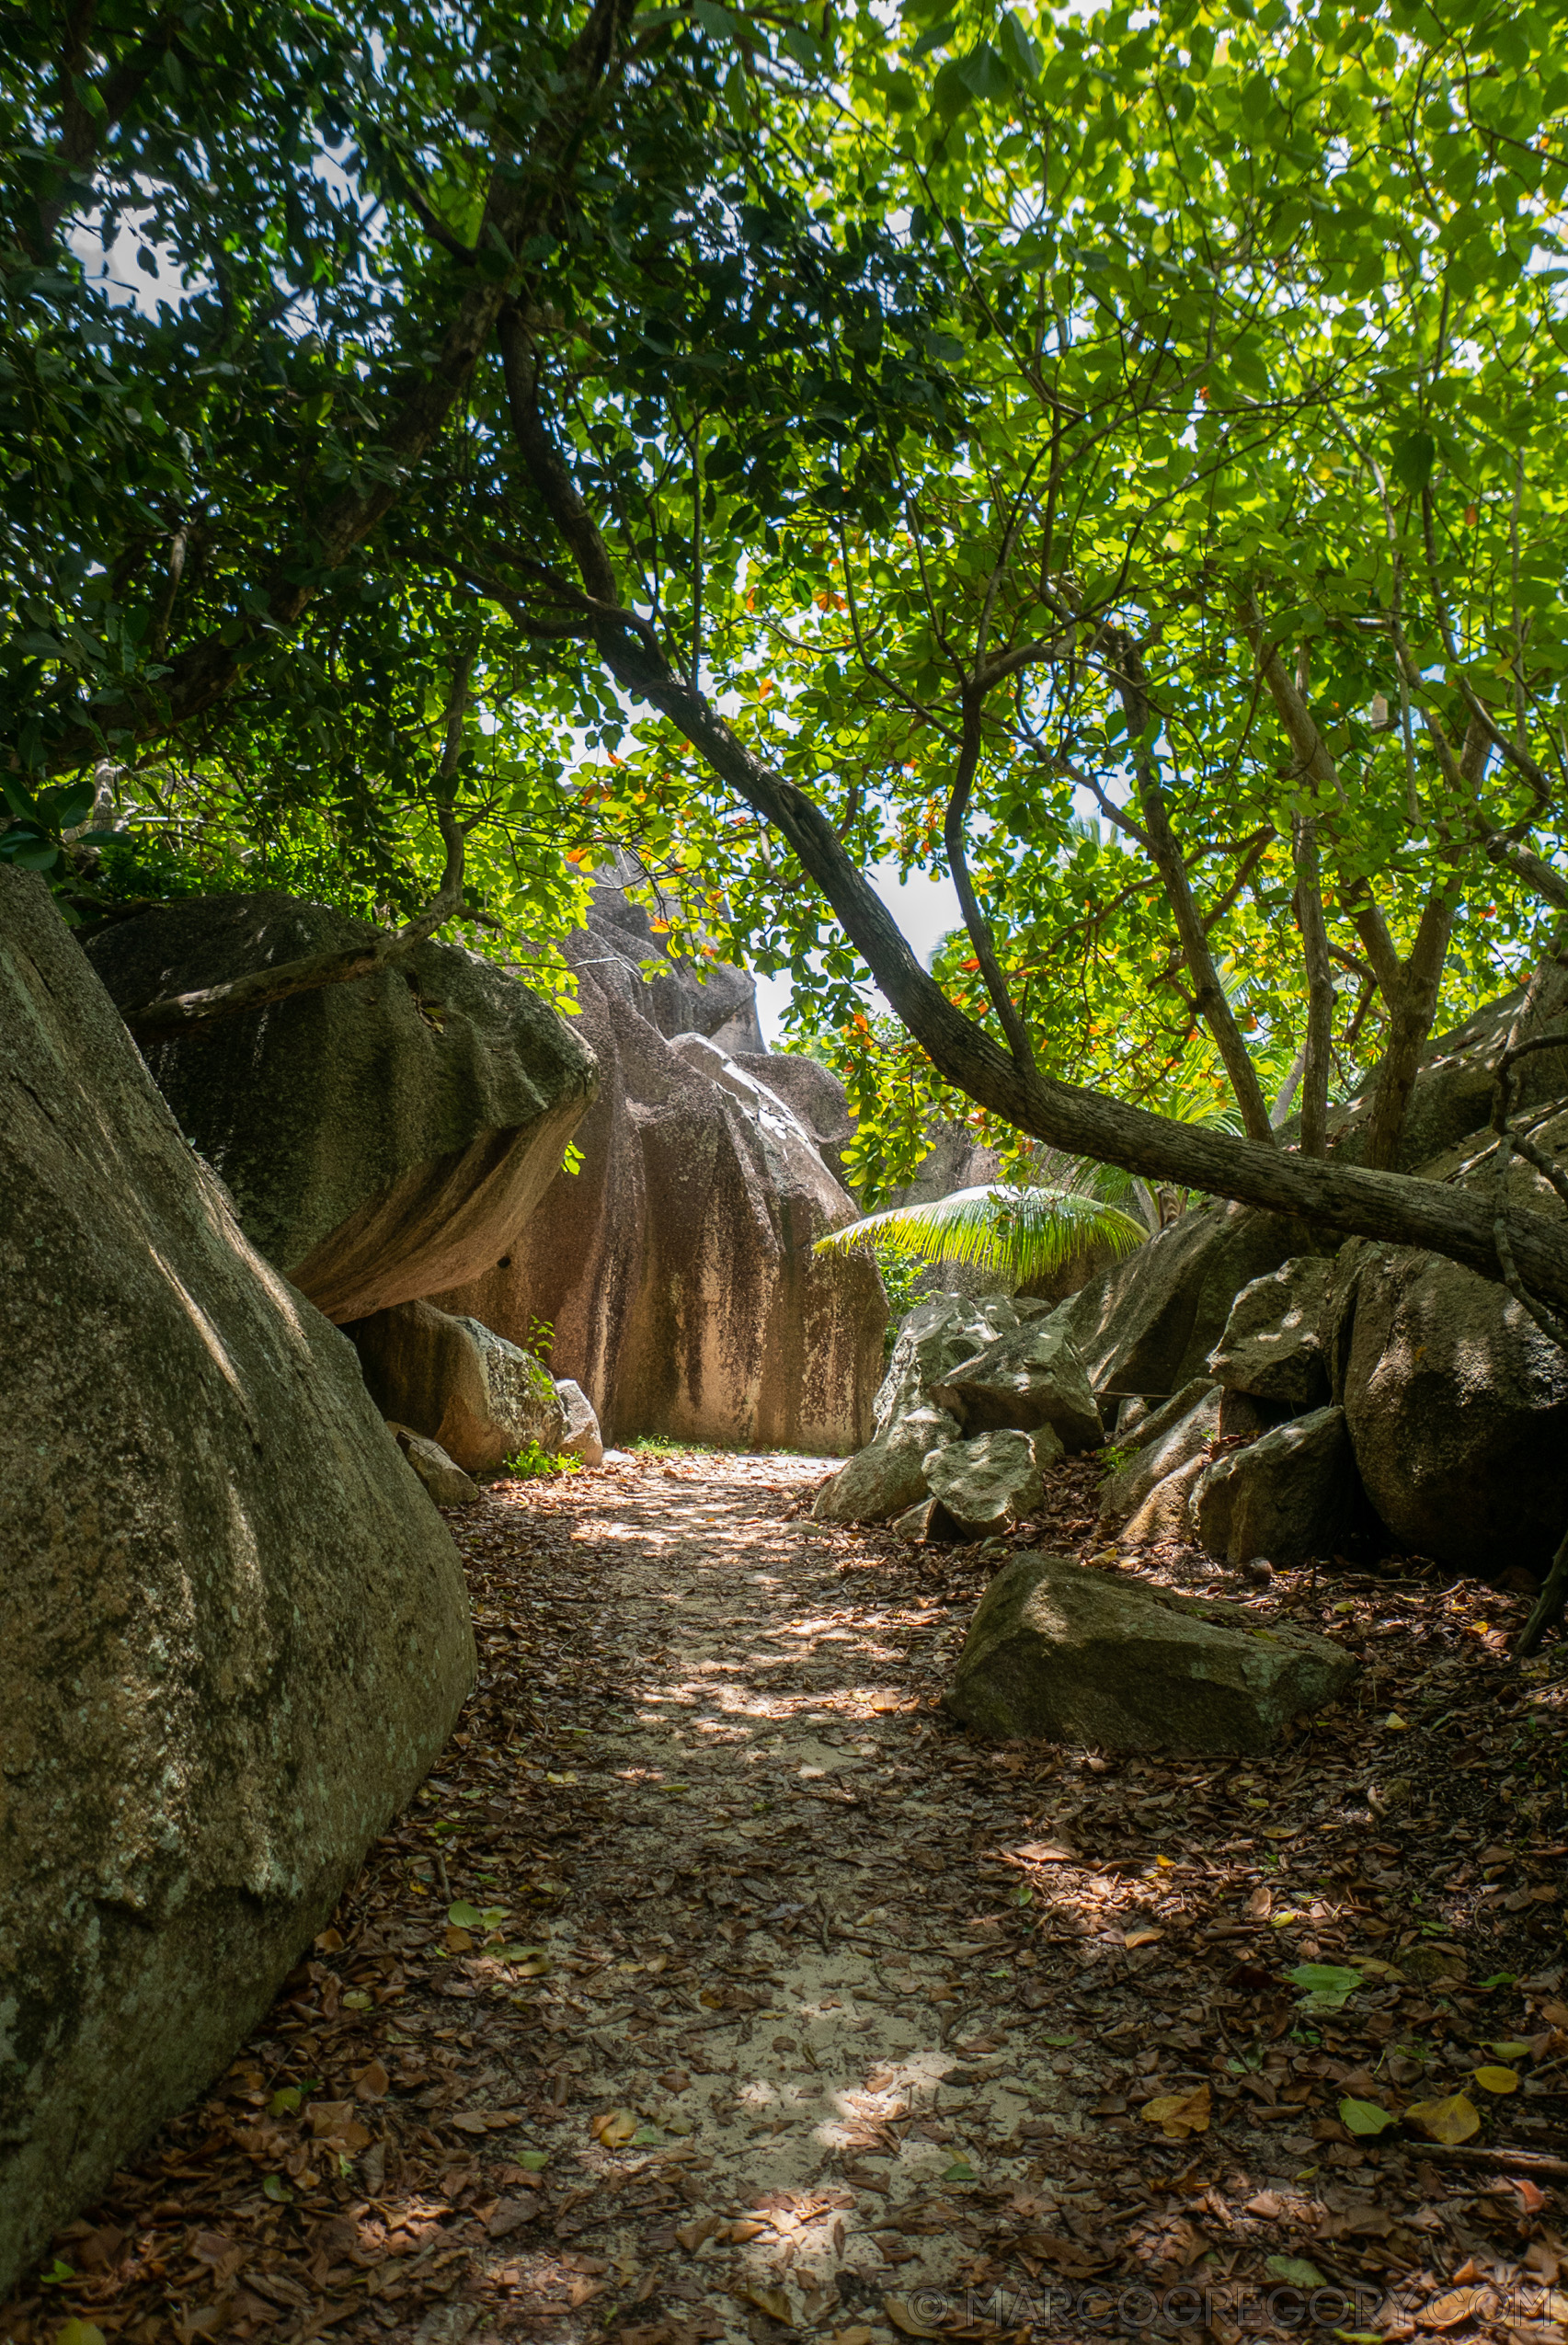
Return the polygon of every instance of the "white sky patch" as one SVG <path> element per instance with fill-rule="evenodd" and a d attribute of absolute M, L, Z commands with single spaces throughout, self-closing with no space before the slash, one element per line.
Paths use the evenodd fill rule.
<path fill-rule="evenodd" d="M 917 958 L 928 967 L 936 946 L 948 932 L 962 925 L 962 917 L 951 879 L 945 874 L 936 876 L 912 873 L 907 884 L 900 885 L 897 864 L 887 863 L 873 866 L 866 875 L 879 898 L 893 915 Z M 759 975 L 756 979 L 759 1017 L 766 1045 L 771 1050 L 784 1047 L 784 1017 L 792 999 L 792 980 L 787 974 L 771 978 Z M 879 993 L 872 1005 L 879 1012 L 887 1008 Z"/>

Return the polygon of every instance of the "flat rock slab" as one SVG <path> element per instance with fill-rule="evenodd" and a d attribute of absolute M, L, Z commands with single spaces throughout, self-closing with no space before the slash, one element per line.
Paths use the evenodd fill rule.
<path fill-rule="evenodd" d="M 1290 1720 L 1341 1696 L 1356 1675 L 1357 1664 L 1332 1641 L 1281 1622 L 1265 1625 L 1241 1606 L 1175 1595 L 1081 1566 L 1071 1560 L 1027 1551 L 1014 1558 L 992 1581 L 977 1611 L 944 1704 L 959 1722 L 990 1739 L 1034 1738 L 1138 1751 L 1170 1746 L 1200 1752 L 1253 1752 L 1272 1746 Z"/>

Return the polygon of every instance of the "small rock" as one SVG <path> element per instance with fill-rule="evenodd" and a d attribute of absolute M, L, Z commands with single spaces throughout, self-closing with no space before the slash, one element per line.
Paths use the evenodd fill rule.
<path fill-rule="evenodd" d="M 358 1351 L 368 1388 L 383 1413 L 435 1441 L 469 1472 L 492 1471 L 532 1440 L 552 1453 L 559 1450 L 565 1415 L 554 1385 L 539 1360 L 472 1318 L 456 1318 L 422 1300 L 386 1310 L 345 1330 Z"/>
<path fill-rule="evenodd" d="M 446 1506 L 464 1505 L 477 1502 L 482 1494 L 479 1485 L 450 1458 L 438 1443 L 392 1420 L 386 1428 L 394 1436 L 402 1453 L 436 1504 Z"/>
<path fill-rule="evenodd" d="M 887 1430 L 852 1458 L 818 1492 L 812 1510 L 815 1519 L 845 1523 L 883 1522 L 920 1504 L 929 1493 L 924 1461 L 944 1445 L 957 1440 L 961 1430 L 956 1420 L 943 1409 L 916 1405 L 892 1422 Z"/>
<path fill-rule="evenodd" d="M 578 1384 L 572 1379 L 556 1379 L 554 1388 L 563 1409 L 564 1424 L 557 1454 L 577 1457 L 583 1465 L 591 1467 L 602 1464 L 606 1455 L 596 1412 Z"/>
<path fill-rule="evenodd" d="M 1150 1419 L 1140 1432 L 1137 1452 L 1102 1485 L 1098 1529 L 1104 1534 L 1125 1517 L 1135 1517 L 1153 1492 L 1171 1476 L 1199 1457 L 1207 1462 L 1208 1447 L 1218 1433 L 1222 1388 L 1206 1379 L 1195 1380 Z"/>
<path fill-rule="evenodd" d="M 889 1527 L 894 1536 L 910 1542 L 927 1544 L 961 1542 L 965 1536 L 939 1501 L 929 1495 L 895 1519 Z"/>
<path fill-rule="evenodd" d="M 1036 1508 L 1045 1494 L 1040 1469 L 1064 1455 L 1059 1438 L 1048 1425 L 1031 1436 L 1013 1430 L 1001 1430 L 931 1451 L 923 1461 L 924 1477 L 932 1494 L 939 1500 L 964 1537 L 972 1540 L 1007 1530 Z"/>

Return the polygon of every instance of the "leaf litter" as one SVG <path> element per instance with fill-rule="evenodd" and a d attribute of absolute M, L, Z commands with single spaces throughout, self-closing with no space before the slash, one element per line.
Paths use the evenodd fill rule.
<path fill-rule="evenodd" d="M 230 2070 L 58 2236 L 0 2324 L 15 2345 L 358 2340 L 734 2345 L 894 2345 L 898 2337 L 1080 2336 L 1070 2291 L 1203 2285 L 1212 2337 L 1233 2345 L 1247 2295 L 1282 2283 L 1359 2291 L 1365 2336 L 1559 2337 L 1568 2301 L 1560 2192 L 1568 2181 L 1561 1884 L 1564 1647 L 1518 1671 L 1505 1654 L 1520 1599 L 1401 1561 L 1387 1573 L 1280 1572 L 1240 1600 L 1333 1634 L 1363 1658 L 1356 1693 L 1264 1759 L 1201 1761 L 970 1742 L 935 1709 L 979 1591 L 1010 1549 L 929 1550 L 809 1519 L 813 1461 L 709 1454 L 634 1458 L 555 1483 L 499 1483 L 450 1523 L 470 1572 L 480 1682 L 441 1763 L 369 1862 Z M 1013 1536 L 1108 1569 L 1211 1592 L 1221 1574 L 1195 1550 L 1096 1547 L 1093 1467 L 1059 1466 L 1038 1519 Z"/>

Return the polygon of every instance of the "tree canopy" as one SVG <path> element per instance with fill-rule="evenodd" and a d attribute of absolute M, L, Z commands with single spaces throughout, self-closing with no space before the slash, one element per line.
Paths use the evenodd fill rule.
<path fill-rule="evenodd" d="M 1548 7 L 1207 4 L 1070 15 L 908 0 L 902 13 L 757 6 L 361 9 L 194 5 L 159 12 L 7 9 L 4 337 L 7 854 L 49 871 L 69 909 L 189 885 L 284 882 L 406 921 L 447 882 L 478 935 L 548 983 L 596 864 L 634 847 L 673 943 L 794 974 L 797 1021 L 851 1082 L 867 1202 L 908 1164 L 933 1103 L 1143 1172 L 1440 1246 L 1496 1275 L 1490 1209 L 1389 1175 L 1417 1055 L 1432 1027 L 1553 958 L 1563 905 L 1563 187 L 1568 178 L 1568 85 Z M 927 977 L 860 875 L 881 860 L 953 873 L 967 922 Z M 1322 1163 L 1327 1102 L 1371 1081 L 1368 1170 Z M 1518 1239 L 1523 1279 L 1568 1302 L 1568 1250 L 1544 1222 Z M 98 272 L 129 251 L 139 303 Z M 902 1023 L 868 1013 L 869 972 Z"/>

